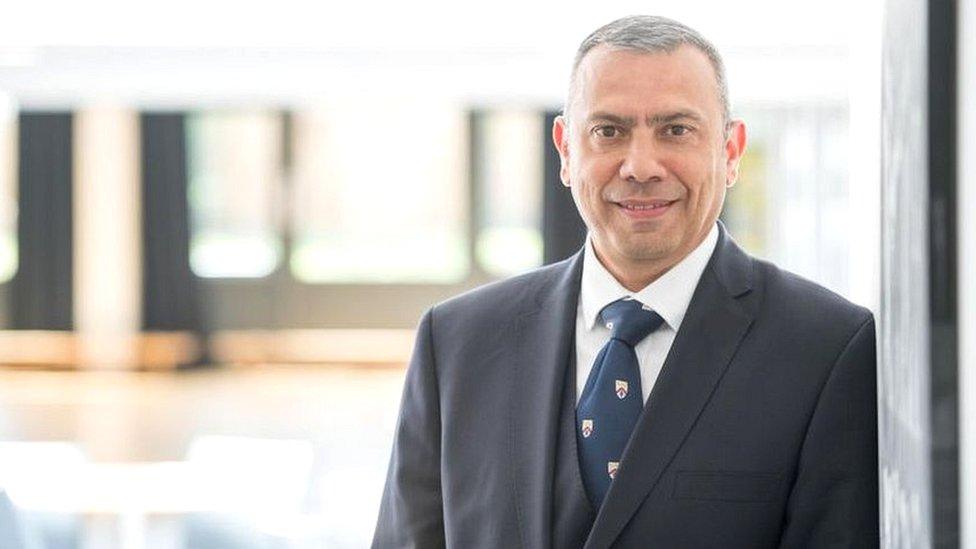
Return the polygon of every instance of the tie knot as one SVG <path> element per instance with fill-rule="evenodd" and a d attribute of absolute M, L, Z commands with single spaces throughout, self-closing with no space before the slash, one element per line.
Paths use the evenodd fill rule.
<path fill-rule="evenodd" d="M 621 299 L 606 306 L 600 313 L 601 318 L 611 331 L 611 337 L 622 341 L 633 347 L 661 325 L 663 321 L 662 317 L 652 310 L 646 309 L 639 301 L 631 299 Z"/>

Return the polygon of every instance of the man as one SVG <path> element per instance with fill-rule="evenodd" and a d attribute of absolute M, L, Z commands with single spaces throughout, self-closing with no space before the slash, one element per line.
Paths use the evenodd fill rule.
<path fill-rule="evenodd" d="M 565 113 L 554 123 L 553 138 L 561 158 L 561 176 L 590 232 L 584 249 L 566 261 L 464 294 L 432 308 L 422 319 L 406 381 L 396 438 L 373 547 L 677 548 L 870 547 L 878 546 L 877 447 L 874 322 L 871 313 L 816 285 L 743 253 L 718 221 L 727 188 L 734 184 L 746 140 L 744 123 L 730 119 L 724 71 L 719 54 L 702 36 L 679 23 L 658 17 L 630 17 L 607 24 L 582 42 L 574 66 Z"/>

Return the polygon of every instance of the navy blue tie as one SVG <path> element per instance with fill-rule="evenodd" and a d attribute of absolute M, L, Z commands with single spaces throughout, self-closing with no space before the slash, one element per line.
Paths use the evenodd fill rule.
<path fill-rule="evenodd" d="M 619 466 L 620 459 L 643 407 L 639 365 L 634 347 L 650 333 L 657 329 L 664 321 L 657 313 L 643 308 L 639 300 L 625 299 L 608 304 L 600 313 L 601 319 L 611 331 L 611 338 L 597 355 L 576 409 L 578 450 L 582 477 L 585 489 L 595 509 L 599 509 Z"/>

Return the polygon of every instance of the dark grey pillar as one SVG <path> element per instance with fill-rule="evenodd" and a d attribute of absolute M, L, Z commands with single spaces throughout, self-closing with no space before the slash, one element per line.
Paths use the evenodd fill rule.
<path fill-rule="evenodd" d="M 563 186 L 559 176 L 560 159 L 550 137 L 553 122 L 558 113 L 550 112 L 545 114 L 545 121 L 542 139 L 545 144 L 544 172 L 545 176 L 544 180 L 545 188 L 543 198 L 543 249 L 544 263 L 551 263 L 566 258 L 579 250 L 585 240 L 586 228 L 577 211 L 569 189 Z"/>
<path fill-rule="evenodd" d="M 160 114 L 142 114 L 141 119 L 143 218 L 143 328 L 147 330 L 176 330 L 202 332 L 203 327 L 197 280 L 191 270 L 189 260 L 190 231 L 189 218 L 185 117 L 182 113 L 164 113 Z"/>

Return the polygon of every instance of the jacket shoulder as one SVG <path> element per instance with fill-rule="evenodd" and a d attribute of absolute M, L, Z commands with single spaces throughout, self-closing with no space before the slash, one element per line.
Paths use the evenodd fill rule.
<path fill-rule="evenodd" d="M 525 273 L 477 287 L 434 305 L 431 312 L 441 319 L 449 319 L 455 321 L 466 319 L 477 319 L 490 320 L 511 318 L 522 314 L 529 306 L 540 302 L 546 289 L 553 287 L 558 279 L 572 267 L 572 257 L 565 260 L 538 268 Z"/>
<path fill-rule="evenodd" d="M 829 324 L 851 333 L 873 318 L 872 312 L 865 307 L 854 303 L 833 291 L 800 275 L 784 270 L 769 262 L 756 259 L 756 268 L 760 272 L 763 286 L 763 308 L 781 319 L 794 323 L 798 327 L 819 332 L 818 327 Z"/>

